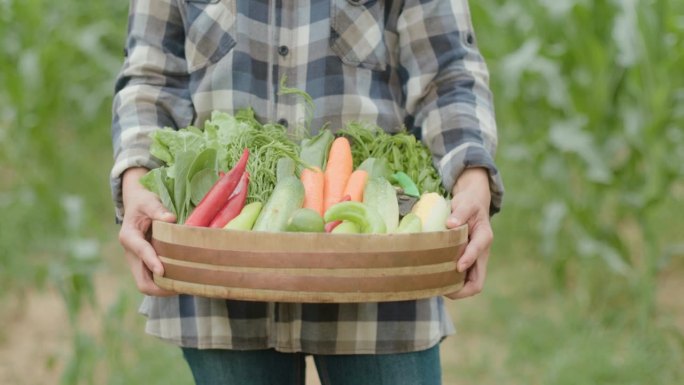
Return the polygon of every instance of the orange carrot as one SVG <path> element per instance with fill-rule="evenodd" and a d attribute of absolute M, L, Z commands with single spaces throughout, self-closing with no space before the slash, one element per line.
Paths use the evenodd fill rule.
<path fill-rule="evenodd" d="M 303 207 L 312 209 L 319 213 L 322 217 L 325 214 L 323 210 L 324 206 L 323 202 L 324 186 L 325 179 L 324 174 L 317 166 L 313 168 L 304 168 L 301 173 L 300 179 L 304 187 L 305 194 L 304 198 Z"/>
<path fill-rule="evenodd" d="M 339 202 L 342 197 L 348 180 L 353 170 L 353 163 L 351 149 L 349 140 L 343 137 L 338 137 L 333 142 L 330 149 L 325 171 L 324 202 L 324 211 L 334 204 Z"/>
<path fill-rule="evenodd" d="M 350 195 L 352 201 L 361 202 L 363 199 L 363 194 L 364 190 L 368 177 L 367 171 L 360 169 L 353 172 L 349 178 L 344 191 L 343 195 Z"/>

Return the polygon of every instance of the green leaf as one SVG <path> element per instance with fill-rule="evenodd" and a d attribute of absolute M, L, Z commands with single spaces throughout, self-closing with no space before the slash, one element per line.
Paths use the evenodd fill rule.
<path fill-rule="evenodd" d="M 214 169 L 206 168 L 195 173 L 190 182 L 190 202 L 196 207 L 206 194 L 217 181 L 219 177 Z"/>
<path fill-rule="evenodd" d="M 358 168 L 364 170 L 368 173 L 368 179 L 378 178 L 391 179 L 392 172 L 388 164 L 386 159 L 382 158 L 377 158 L 371 157 L 364 160 Z"/>
<path fill-rule="evenodd" d="M 162 167 L 151 170 L 140 179 L 140 183 L 147 189 L 155 193 L 159 197 L 162 204 L 165 208 L 177 215 L 176 208 L 170 193 L 171 190 L 168 185 L 168 181 L 169 179 L 166 174 L 166 168 Z"/>
<path fill-rule="evenodd" d="M 178 223 L 184 223 L 189 213 L 189 191 L 188 174 L 197 155 L 197 153 L 193 151 L 184 151 L 178 153 L 176 156 L 176 170 L 174 182 L 174 203 L 177 210 L 177 215 Z"/>

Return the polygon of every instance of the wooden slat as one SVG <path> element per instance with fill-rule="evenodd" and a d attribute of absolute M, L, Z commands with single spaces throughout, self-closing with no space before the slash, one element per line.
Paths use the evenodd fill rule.
<path fill-rule="evenodd" d="M 213 298 L 229 299 L 249 301 L 283 302 L 298 303 L 348 303 L 371 302 L 383 302 L 413 300 L 427 298 L 451 293 L 460 290 L 463 286 L 463 280 L 447 287 L 414 291 L 403 291 L 392 293 L 341 293 L 319 292 L 298 292 L 248 289 L 206 285 L 180 281 L 154 275 L 154 281 L 159 287 L 181 293 Z"/>
<path fill-rule="evenodd" d="M 363 268 L 364 267 L 354 268 L 273 268 L 266 269 L 260 266 L 252 267 L 235 266 L 227 264 L 218 265 L 199 263 L 183 260 L 171 259 L 160 255 L 160 259 L 165 266 L 170 264 L 182 267 L 191 267 L 199 269 L 222 271 L 227 271 L 248 273 L 270 271 L 300 276 L 326 276 L 349 277 L 376 277 L 429 274 L 448 271 L 452 271 L 456 269 L 456 261 L 452 261 L 438 264 L 401 267 Z"/>
<path fill-rule="evenodd" d="M 420 250 L 459 244 L 467 241 L 467 225 L 446 231 L 402 234 L 340 234 L 310 233 L 294 233 L 282 232 L 278 233 L 247 231 L 240 231 L 184 226 L 165 222 L 155 221 L 153 225 L 153 239 L 174 244 L 204 248 L 208 245 L 215 249 L 257 252 L 309 252 L 313 250 L 324 252 L 328 251 L 341 252 L 368 252 L 394 250 L 410 251 L 415 250 Z"/>
<path fill-rule="evenodd" d="M 397 251 L 387 250 L 383 251 L 353 252 L 325 251 L 292 252 L 284 251 L 240 251 L 221 249 L 210 247 L 197 247 L 182 245 L 176 245 L 153 238 L 152 244 L 158 255 L 173 259 L 213 265 L 254 267 L 295 268 L 355 268 L 372 267 L 376 268 L 430 265 L 455 261 L 465 245 L 450 245 L 438 248 L 429 248 L 421 250 Z"/>
<path fill-rule="evenodd" d="M 256 289 L 311 292 L 388 292 L 411 291 L 430 289 L 451 285 L 460 279 L 460 273 L 454 270 L 443 272 L 407 276 L 365 277 L 309 276 L 294 275 L 281 272 L 277 270 L 266 269 L 256 272 L 240 272 L 209 270 L 168 264 L 164 266 L 165 270 L 164 276 L 175 280 L 216 286 L 237 287 L 248 289 Z"/>

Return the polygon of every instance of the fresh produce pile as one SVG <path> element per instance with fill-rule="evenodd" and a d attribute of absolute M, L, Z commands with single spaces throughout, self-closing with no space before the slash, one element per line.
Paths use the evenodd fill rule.
<path fill-rule="evenodd" d="M 285 127 L 277 124 L 260 124 L 250 108 L 232 115 L 215 111 L 202 129 L 193 126 L 177 130 L 167 128 L 152 133 L 151 153 L 163 162 L 162 166 L 152 170 L 141 179 L 142 185 L 158 195 L 164 206 L 176 214 L 179 224 L 235 230 L 347 233 L 399 233 L 444 230 L 450 207 L 428 149 L 407 132 L 388 134 L 376 126 L 352 122 L 335 134 L 325 127 L 316 135 L 298 141 L 290 138 Z"/>

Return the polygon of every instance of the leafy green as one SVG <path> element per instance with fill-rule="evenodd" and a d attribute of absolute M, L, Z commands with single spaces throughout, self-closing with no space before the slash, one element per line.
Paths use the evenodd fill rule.
<path fill-rule="evenodd" d="M 276 171 L 278 160 L 282 158 L 290 159 L 295 166 L 302 165 L 297 144 L 289 138 L 285 128 L 277 124 L 261 124 L 256 118 L 252 109 L 243 109 L 233 115 L 223 112 L 214 111 L 210 119 L 205 122 L 203 129 L 191 126 L 177 130 L 166 128 L 151 133 L 152 143 L 150 149 L 151 154 L 161 160 L 164 164 L 158 169 L 152 170 L 141 180 L 144 186 L 159 196 L 164 206 L 175 213 L 179 223 L 183 223 L 194 208 L 217 180 L 220 172 L 227 172 L 238 161 L 245 147 L 251 152 L 246 170 L 250 173 L 250 180 L 248 201 L 258 201 L 265 202 L 270 195 L 277 181 Z"/>
<path fill-rule="evenodd" d="M 432 155 L 428 148 L 411 134 L 404 130 L 394 134 L 387 133 L 376 125 L 367 123 L 351 122 L 338 132 L 350 139 L 352 147 L 352 155 L 355 169 L 370 158 L 375 158 L 379 161 L 385 161 L 391 173 L 404 172 L 415 182 L 421 193 L 428 192 L 435 192 L 445 195 L 445 191 L 441 183 L 441 178 L 432 162 Z M 367 164 L 363 167 L 370 167 L 375 172 L 387 174 L 381 169 L 386 166 L 382 164 L 372 165 Z"/>
<path fill-rule="evenodd" d="M 317 135 L 301 140 L 301 151 L 300 155 L 304 163 L 312 167 L 317 167 L 324 171 L 330 147 L 335 137 L 333 133 L 328 129 L 321 129 Z"/>
<path fill-rule="evenodd" d="M 211 188 L 215 184 L 218 179 L 218 175 L 211 169 L 203 169 L 198 172 L 194 175 L 190 181 L 191 189 L 191 203 L 196 207 L 202 199 Z"/>
<path fill-rule="evenodd" d="M 387 160 L 383 158 L 379 158 L 369 157 L 364 160 L 357 168 L 364 170 L 369 173 L 368 174 L 369 179 L 376 178 L 384 178 L 390 180 L 392 173 Z"/>

